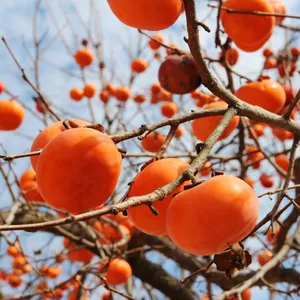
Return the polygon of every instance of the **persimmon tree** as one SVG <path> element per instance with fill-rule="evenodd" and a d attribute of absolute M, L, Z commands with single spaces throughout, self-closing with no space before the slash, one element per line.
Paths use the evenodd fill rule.
<path fill-rule="evenodd" d="M 81 10 L 83 4 L 37 0 L 33 8 L 31 46 L 13 43 L 9 36 L 2 36 L 3 56 L 21 80 L 18 84 L 5 78 L 0 82 L 1 192 L 0 217 L 0 299 L 289 299 L 296 299 L 300 294 L 299 241 L 300 232 L 299 213 L 300 161 L 297 157 L 300 133 L 298 103 L 300 99 L 298 61 L 300 53 L 298 16 L 290 1 L 272 0 L 225 1 L 167 0 L 93 0 L 84 2 L 87 15 Z M 127 36 L 113 34 L 113 26 L 119 26 Z M 19 47 L 25 48 L 30 64 L 20 55 Z M 55 69 L 49 79 L 45 67 Z M 242 59 L 245 67 L 238 67 Z M 16 85 L 22 86 L 19 94 Z M 66 62 L 61 61 L 61 52 Z"/>

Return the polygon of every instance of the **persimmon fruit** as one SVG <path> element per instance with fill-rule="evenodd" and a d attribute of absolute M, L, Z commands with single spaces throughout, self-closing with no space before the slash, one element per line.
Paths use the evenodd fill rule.
<path fill-rule="evenodd" d="M 108 0 L 108 3 L 112 11 L 119 20 L 123 23 L 131 27 L 153 31 L 162 30 L 167 28 L 174 24 L 178 18 L 181 12 L 182 6 L 182 1 L 180 0 L 112 0 Z"/>
<path fill-rule="evenodd" d="M 166 102 L 166 103 L 162 105 L 161 110 L 162 115 L 168 118 L 172 118 L 178 111 L 178 109 L 177 105 L 173 102 Z"/>
<path fill-rule="evenodd" d="M 30 150 L 31 152 L 35 151 L 39 149 L 43 149 L 55 136 L 62 132 L 66 130 L 65 126 L 63 125 L 63 121 L 60 121 L 53 123 L 44 128 L 37 136 L 33 142 Z M 39 154 L 35 156 L 30 156 L 31 164 L 32 166 L 34 171 L 36 171 L 39 158 Z M 82 120 L 69 120 L 71 121 L 77 125 L 80 126 L 90 125 L 90 123 L 86 121 Z M 69 129 L 67 130 L 71 130 L 73 129 Z"/>
<path fill-rule="evenodd" d="M 25 111 L 22 105 L 18 102 L 14 100 L 0 100 L 0 131 L 10 131 L 18 129 L 20 127 L 24 120 L 25 115 Z"/>
<path fill-rule="evenodd" d="M 236 91 L 235 95 L 242 100 L 252 105 L 259 106 L 268 111 L 275 113 L 279 112 L 283 108 L 286 101 L 286 97 L 285 92 L 282 86 L 278 82 L 267 79 L 269 80 L 264 80 L 256 82 L 251 82 L 246 84 L 242 86 Z"/>
<path fill-rule="evenodd" d="M 253 229 L 259 216 L 259 207 L 258 200 L 252 188 L 244 181 L 234 176 L 228 175 L 220 175 L 211 178 L 201 184 L 180 193 L 173 198 L 168 208 L 166 221 L 167 233 L 169 237 L 178 247 L 187 252 L 197 255 L 210 255 L 218 253 L 241 240 L 249 234 Z"/>
<path fill-rule="evenodd" d="M 65 248 L 66 247 L 68 251 L 68 257 L 70 261 L 75 262 L 82 262 L 87 263 L 93 258 L 94 254 L 90 251 L 84 248 L 81 248 L 75 244 L 71 242 L 67 239 L 66 238 L 63 240 L 63 244 Z"/>
<path fill-rule="evenodd" d="M 211 116 L 209 117 L 205 117 L 197 119 L 192 122 L 192 129 L 195 136 L 200 140 L 205 141 L 222 119 L 222 116 Z M 239 123 L 240 118 L 236 115 L 230 122 L 220 137 L 219 140 L 225 139 L 226 138 L 235 130 Z M 218 101 L 216 102 L 212 102 L 205 106 L 205 110 L 206 109 L 227 108 L 229 106 L 223 101 Z"/>
<path fill-rule="evenodd" d="M 262 266 L 264 265 L 272 259 L 273 255 L 273 253 L 271 251 L 267 250 L 263 252 L 258 255 L 258 261 L 261 267 Z"/>
<path fill-rule="evenodd" d="M 41 195 L 48 204 L 56 208 L 65 210 L 70 213 L 77 214 L 97 207 L 106 201 L 113 191 L 117 183 L 121 170 L 122 158 L 114 142 L 106 135 L 94 129 L 86 128 L 74 128 L 60 133 L 49 142 L 43 150 L 39 158 L 37 172 L 37 181 Z"/>
<path fill-rule="evenodd" d="M 107 282 L 112 285 L 116 285 L 123 284 L 132 276 L 132 271 L 131 267 L 128 262 L 124 260 L 119 258 L 115 258 L 110 262 L 108 266 L 106 278 L 107 278 Z"/>
<path fill-rule="evenodd" d="M 178 94 L 185 94 L 189 93 L 193 91 L 199 87 L 201 83 L 201 78 L 197 66 L 193 57 L 189 54 L 177 55 L 178 54 L 169 55 L 161 65 L 158 72 L 158 78 L 161 85 L 164 89 L 171 93 Z"/>
<path fill-rule="evenodd" d="M 230 13 L 223 9 L 221 12 L 221 19 L 224 29 L 227 34 L 241 50 L 248 52 L 254 52 L 261 48 L 271 36 L 273 32 L 275 24 L 275 17 L 271 16 L 258 16 L 251 14 L 246 14 Z M 273 7 L 269 4 L 267 0 L 250 0 L 246 1 L 234 0 L 228 0 L 223 3 L 223 7 L 235 10 L 258 11 L 268 13 L 273 13 Z"/>
<path fill-rule="evenodd" d="M 141 145 L 144 150 L 151 152 L 158 152 L 165 141 L 166 137 L 162 134 L 156 132 L 152 132 L 149 134 L 142 140 Z"/>
<path fill-rule="evenodd" d="M 74 57 L 78 65 L 83 68 L 83 67 L 87 67 L 87 66 L 91 65 L 94 59 L 94 55 L 92 51 L 90 49 L 86 48 L 81 48 L 75 53 Z"/>
<path fill-rule="evenodd" d="M 129 197 L 146 195 L 176 179 L 186 169 L 190 166 L 185 162 L 179 159 L 171 158 L 167 158 L 156 161 L 152 163 L 145 168 L 134 178 L 132 187 L 129 193 Z M 136 227 L 138 229 L 150 235 L 160 235 L 166 233 L 166 215 L 168 207 L 172 200 L 174 194 L 175 194 L 183 190 L 183 184 L 163 200 L 154 203 L 153 207 L 158 210 L 158 216 L 155 216 L 148 207 L 144 205 L 128 209 L 128 217 Z"/>

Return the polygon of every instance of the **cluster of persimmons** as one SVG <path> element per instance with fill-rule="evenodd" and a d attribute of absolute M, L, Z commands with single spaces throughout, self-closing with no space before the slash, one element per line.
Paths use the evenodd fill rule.
<path fill-rule="evenodd" d="M 259 214 L 259 201 L 253 189 L 255 183 L 248 177 L 241 179 L 231 175 L 218 175 L 188 189 L 184 188 L 192 182 L 186 181 L 161 201 L 128 209 L 128 217 L 121 213 L 107 217 L 113 222 L 98 220 L 90 223 L 99 236 L 100 245 L 112 245 L 122 241 L 127 244 L 136 229 L 151 235 L 167 236 L 182 250 L 195 255 L 212 255 L 220 252 L 250 235 L 257 222 Z M 40 154 L 30 156 L 32 168 L 25 171 L 17 182 L 26 201 L 44 202 L 54 209 L 62 218 L 67 214 L 78 214 L 103 207 L 114 191 L 122 171 L 122 154 L 112 139 L 88 122 L 77 119 L 65 122 L 59 121 L 46 126 L 35 138 L 31 147 L 31 152 L 41 150 Z M 167 48 L 166 57 L 160 65 L 157 76 L 158 80 L 149 87 L 152 106 L 161 103 L 161 113 L 164 118 L 171 118 L 181 112 L 173 100 L 173 95 L 189 95 L 197 108 L 205 109 L 228 108 L 227 103 L 213 95 L 200 92 L 201 79 L 195 60 L 190 53 L 179 50 L 175 44 L 165 45 L 162 34 L 154 34 L 149 41 L 149 48 L 156 53 L 162 47 Z M 223 4 L 220 18 L 225 32 L 237 47 L 229 47 L 224 53 L 220 53 L 219 63 L 225 67 L 233 67 L 239 60 L 239 51 L 254 52 L 262 48 L 272 35 L 276 24 L 280 24 L 285 17 L 273 17 L 272 13 L 286 14 L 285 5 L 279 0 L 253 0 L 249 1 L 227 0 Z M 121 22 L 131 27 L 153 31 L 166 29 L 174 23 L 185 9 L 182 0 L 164 0 L 164 9 L 156 9 L 162 0 L 141 1 L 136 0 L 134 5 L 128 5 L 133 0 L 107 0 L 111 10 Z M 279 115 L 285 114 L 296 93 L 290 86 L 271 79 L 267 76 L 261 76 L 258 80 L 242 84 L 234 94 L 243 101 Z M 172 182 L 189 168 L 189 164 L 180 158 L 167 158 L 153 161 L 142 169 L 131 182 L 128 197 L 141 196 L 148 194 Z M 61 264 L 67 259 L 73 262 L 89 263 L 95 254 L 85 248 L 76 246 L 71 240 L 64 239 L 63 244 L 66 254 L 57 254 L 52 265 L 43 265 L 37 270 L 42 278 L 36 286 L 37 291 L 48 290 L 47 280 L 57 278 L 62 272 Z M 264 70 L 276 68 L 280 77 L 293 76 L 300 53 L 300 47 L 292 47 L 288 53 L 276 53 L 269 47 L 263 49 Z M 12 273 L 0 275 L 14 288 L 22 286 L 22 276 L 34 270 L 22 252 L 19 243 L 8 246 L 7 253 L 12 259 Z M 25 110 L 17 100 L 0 100 L 0 131 L 16 130 L 24 120 Z M 132 275 L 131 267 L 124 259 L 114 258 L 101 264 L 98 271 L 105 276 L 107 283 L 112 286 L 125 283 Z M 148 100 L 145 94 L 132 95 L 130 88 L 107 83 L 98 93 L 104 106 L 113 99 L 123 103 L 132 98 L 138 107 Z M 221 121 L 222 116 L 211 116 L 196 119 L 191 122 L 192 133 L 199 141 L 205 141 Z M 149 132 L 141 142 L 141 147 L 148 152 L 157 153 L 165 143 L 166 136 L 157 132 Z M 72 289 L 68 299 L 75 299 L 79 288 L 78 280 L 73 280 L 49 292 L 42 294 L 43 298 L 62 298 L 65 291 Z M 91 83 L 85 83 L 83 87 L 75 87 L 70 90 L 70 99 L 80 102 L 85 96 L 90 102 L 97 92 L 97 87 Z M 249 144 L 245 150 L 246 162 L 257 170 L 265 156 L 259 147 Z M 91 66 L 95 57 L 91 49 L 85 47 L 78 50 L 73 57 L 81 69 Z M 137 76 L 147 70 L 150 63 L 141 57 L 131 60 L 131 72 Z M 234 116 L 218 140 L 227 139 L 240 124 L 240 116 Z M 293 138 L 293 133 L 271 126 L 273 137 L 283 142 Z M 287 154 L 279 154 L 274 157 L 274 161 L 285 173 L 288 169 L 289 161 Z M 264 135 L 266 124 L 248 121 L 257 138 Z M 272 176 L 262 173 L 259 177 L 262 187 L 271 188 L 275 182 Z M 273 253 L 268 250 L 257 255 L 258 262 L 262 266 L 272 259 Z M 242 10 L 266 13 L 264 17 L 253 14 L 230 14 L 225 9 Z M 209 176 L 214 168 L 208 160 L 200 171 L 200 176 Z M 270 244 L 275 243 L 280 227 L 276 227 L 275 236 L 269 231 L 267 237 Z M 180 125 L 176 130 L 175 137 L 180 138 L 186 133 Z M 250 299 L 252 292 L 248 289 L 242 293 L 242 299 Z M 38 112 L 47 113 L 46 109 L 37 103 Z M 6 89 L 0 82 L 0 94 Z M 294 109 L 290 117 L 294 119 L 297 113 Z M 101 299 L 109 299 L 109 292 Z M 211 226 L 219 223 L 223 226 Z"/>

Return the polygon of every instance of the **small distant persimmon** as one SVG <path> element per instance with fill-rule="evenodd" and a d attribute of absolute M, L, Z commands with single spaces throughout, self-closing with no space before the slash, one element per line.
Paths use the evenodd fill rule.
<path fill-rule="evenodd" d="M 131 64 L 131 69 L 136 73 L 142 73 L 147 69 L 149 65 L 147 61 L 145 59 L 141 58 L 137 58 L 133 60 Z"/>
<path fill-rule="evenodd" d="M 153 39 L 150 39 L 148 44 L 151 49 L 154 50 L 158 50 L 161 46 L 161 44 L 159 44 L 164 42 L 164 37 L 163 35 L 158 33 L 158 34 L 153 35 L 152 38 Z M 155 41 L 156 40 L 158 41 Z"/>
<path fill-rule="evenodd" d="M 142 140 L 141 145 L 144 150 L 151 152 L 158 152 L 165 141 L 165 136 L 159 133 L 155 132 L 152 132 L 149 134 Z"/>
<path fill-rule="evenodd" d="M 108 103 L 110 97 L 110 93 L 106 90 L 102 90 L 99 95 L 99 97 L 102 102 L 106 104 L 107 103 Z"/>
<path fill-rule="evenodd" d="M 274 53 L 272 48 L 270 47 L 266 48 L 263 50 L 263 56 L 267 58 L 271 57 L 273 54 Z"/>
<path fill-rule="evenodd" d="M 86 67 L 92 64 L 92 63 L 94 59 L 94 55 L 92 51 L 90 49 L 86 48 L 81 48 L 83 49 L 79 49 L 75 54 L 74 57 L 77 63 L 80 67 Z"/>
<path fill-rule="evenodd" d="M 106 276 L 108 284 L 115 285 L 124 284 L 132 275 L 132 271 L 131 267 L 128 262 L 124 260 L 119 258 L 116 258 L 110 261 L 107 271 L 107 275 Z"/>
<path fill-rule="evenodd" d="M 178 45 L 174 43 L 170 43 L 168 46 L 168 48 L 166 48 L 166 54 L 169 55 L 176 53 L 177 49 L 178 49 Z"/>
<path fill-rule="evenodd" d="M 259 254 L 258 255 L 258 261 L 260 265 L 261 266 L 265 265 L 267 263 L 272 259 L 273 255 L 273 253 L 271 251 L 267 250 Z"/>
<path fill-rule="evenodd" d="M 75 262 L 82 262 L 87 263 L 93 258 L 94 254 L 88 250 L 79 246 L 77 246 L 73 243 L 69 241 L 69 240 L 65 238 L 63 241 L 64 248 L 65 247 L 66 247 L 68 251 L 68 257 L 70 261 Z"/>
<path fill-rule="evenodd" d="M 151 88 L 149 89 L 151 89 L 151 93 L 153 94 L 157 94 L 161 91 L 161 87 L 160 83 L 157 82 L 157 83 L 152 84 Z"/>
<path fill-rule="evenodd" d="M 277 238 L 280 231 L 280 227 L 279 226 L 275 226 L 274 231 L 274 236 L 272 233 L 272 228 L 268 228 L 270 229 L 267 231 L 267 241 L 271 244 L 276 243 Z"/>
<path fill-rule="evenodd" d="M 138 94 L 136 95 L 135 95 L 133 99 L 136 103 L 141 104 L 145 102 L 146 100 L 146 96 L 142 94 Z"/>
<path fill-rule="evenodd" d="M 0 94 L 2 94 L 4 92 L 5 88 L 3 81 L 0 81 Z"/>
<path fill-rule="evenodd" d="M 82 100 L 82 99 L 84 95 L 84 91 L 81 89 L 77 87 L 75 87 L 71 89 L 70 92 L 70 98 L 75 101 L 79 101 Z"/>
<path fill-rule="evenodd" d="M 256 124 L 252 127 L 254 132 L 255 132 L 256 136 L 259 137 L 263 135 L 264 135 L 265 124 L 261 123 L 258 123 Z"/>
<path fill-rule="evenodd" d="M 184 134 L 184 130 L 183 126 L 179 126 L 176 130 L 175 135 L 176 138 L 179 138 L 183 136 Z"/>
<path fill-rule="evenodd" d="M 12 245 L 8 247 L 7 250 L 7 254 L 12 257 L 16 257 L 21 255 L 20 248 L 21 247 L 14 245 Z"/>
<path fill-rule="evenodd" d="M 83 91 L 85 97 L 86 96 L 88 98 L 92 98 L 95 94 L 97 90 L 96 86 L 93 84 L 91 83 L 87 83 L 89 84 L 86 84 Z"/>
<path fill-rule="evenodd" d="M 10 131 L 15 130 L 20 127 L 24 120 L 25 114 L 25 112 L 24 108 L 20 103 L 15 100 L 0 100 L 0 131 Z"/>
<path fill-rule="evenodd" d="M 261 174 L 259 180 L 260 178 L 260 181 L 263 187 L 267 188 L 271 188 L 274 184 L 274 180 L 273 177 L 266 174 Z"/>
<path fill-rule="evenodd" d="M 298 47 L 294 46 L 296 47 L 291 47 L 290 51 L 292 56 L 293 56 L 294 59 L 298 59 L 298 58 L 300 54 L 300 49 L 299 45 Z"/>
<path fill-rule="evenodd" d="M 206 176 L 210 175 L 212 171 L 211 164 L 209 161 L 206 161 L 203 165 L 200 171 L 201 176 Z"/>
<path fill-rule="evenodd" d="M 255 183 L 251 178 L 247 177 L 246 176 L 243 180 L 253 189 L 254 189 L 255 185 Z"/>
<path fill-rule="evenodd" d="M 157 99 L 160 101 L 172 101 L 172 93 L 169 92 L 165 90 L 163 90 L 157 94 Z"/>
<path fill-rule="evenodd" d="M 102 296 L 102 300 L 109 300 L 111 295 L 110 291 L 105 292 Z"/>
<path fill-rule="evenodd" d="M 114 93 L 115 98 L 120 101 L 122 102 L 126 102 L 130 97 L 130 95 L 131 93 L 129 88 L 125 86 L 123 86 L 118 88 L 117 88 L 115 92 Z"/>
<path fill-rule="evenodd" d="M 280 154 L 280 155 L 275 156 L 275 161 L 278 166 L 279 166 L 286 172 L 288 171 L 288 167 L 290 162 L 288 157 L 284 154 Z"/>
<path fill-rule="evenodd" d="M 177 105 L 173 102 L 166 102 L 166 103 L 162 105 L 161 110 L 162 115 L 168 118 L 172 118 L 178 111 L 178 109 Z"/>
<path fill-rule="evenodd" d="M 21 276 L 13 275 L 14 274 L 8 276 L 8 282 L 11 287 L 16 288 L 22 285 L 23 282 L 21 278 L 19 277 Z"/>
<path fill-rule="evenodd" d="M 270 57 L 268 58 L 267 58 L 264 64 L 264 68 L 267 70 L 275 68 L 277 65 L 277 60 L 274 58 Z"/>

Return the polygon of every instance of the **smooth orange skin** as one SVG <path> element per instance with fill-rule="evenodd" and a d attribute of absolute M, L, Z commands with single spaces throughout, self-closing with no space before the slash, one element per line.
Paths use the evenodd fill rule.
<path fill-rule="evenodd" d="M 203 165 L 200 171 L 201 176 L 206 176 L 210 175 L 212 171 L 211 167 L 211 163 L 208 161 L 206 161 Z"/>
<path fill-rule="evenodd" d="M 258 261 L 261 267 L 262 266 L 264 265 L 272 259 L 273 255 L 273 253 L 271 251 L 267 250 L 263 252 L 258 255 Z"/>
<path fill-rule="evenodd" d="M 169 92 L 165 90 L 163 90 L 157 94 L 157 101 L 156 103 L 160 101 L 172 101 L 172 94 Z"/>
<path fill-rule="evenodd" d="M 79 49 L 74 56 L 75 59 L 77 63 L 80 67 L 86 67 L 92 64 L 94 57 L 93 53 L 90 49 L 86 48 L 81 48 L 83 49 Z"/>
<path fill-rule="evenodd" d="M 154 94 L 159 94 L 157 93 L 161 92 L 162 89 L 160 83 L 155 83 L 151 86 L 150 90 L 151 88 L 151 93 Z"/>
<path fill-rule="evenodd" d="M 82 89 L 76 87 L 71 89 L 69 94 L 71 99 L 75 101 L 81 101 L 84 95 L 84 93 Z"/>
<path fill-rule="evenodd" d="M 183 126 L 179 126 L 176 130 L 175 135 L 176 138 L 179 138 L 184 135 L 184 130 Z"/>
<path fill-rule="evenodd" d="M 15 130 L 20 127 L 23 122 L 25 115 L 25 111 L 22 105 L 18 102 L 14 100 L 0 100 L 0 131 L 10 131 Z"/>
<path fill-rule="evenodd" d="M 247 52 L 253 52 L 261 48 L 270 37 L 273 32 L 275 24 L 275 17 L 268 16 L 262 17 L 248 14 L 235 14 L 229 13 L 222 9 L 221 14 L 221 20 L 225 31 L 240 49 Z M 265 0 L 250 0 L 246 1 L 234 0 L 228 0 L 222 4 L 224 7 L 238 10 L 259 11 L 269 13 L 273 13 L 273 7 Z"/>
<path fill-rule="evenodd" d="M 78 245 L 78 250 L 76 245 L 65 238 L 63 241 L 64 248 L 65 246 L 69 252 L 68 255 L 69 260 L 73 262 L 82 262 L 87 263 L 93 258 L 94 254 L 88 250 L 84 249 L 86 248 L 80 248 Z"/>
<path fill-rule="evenodd" d="M 145 102 L 146 100 L 146 96 L 142 94 L 139 94 L 134 97 L 134 101 L 139 104 L 141 104 Z"/>
<path fill-rule="evenodd" d="M 289 139 L 293 139 L 294 137 L 293 133 L 290 132 L 280 128 L 275 127 L 275 128 L 272 129 L 272 132 L 275 137 L 282 141 L 288 140 Z"/>
<path fill-rule="evenodd" d="M 130 97 L 130 95 L 131 93 L 129 88 L 125 86 L 119 88 L 118 87 L 114 93 L 114 97 L 115 95 L 116 99 L 122 102 L 126 102 Z"/>
<path fill-rule="evenodd" d="M 162 43 L 164 40 L 164 36 L 160 34 L 156 34 L 151 37 L 154 38 L 152 39 L 150 39 L 148 44 L 151 49 L 154 50 L 158 50 L 161 46 L 162 45 L 154 40 L 153 39 L 155 39 L 160 42 Z"/>
<path fill-rule="evenodd" d="M 242 300 L 251 300 L 251 289 L 247 288 L 249 289 L 247 289 L 241 293 Z M 227 300 L 237 300 L 239 299 L 236 295 L 232 295 L 228 297 L 227 296 Z"/>
<path fill-rule="evenodd" d="M 21 253 L 19 247 L 15 246 L 11 245 L 13 246 L 9 246 L 7 249 L 7 254 L 12 257 L 17 257 L 21 255 Z"/>
<path fill-rule="evenodd" d="M 86 96 L 88 98 L 92 98 L 95 94 L 97 90 L 96 86 L 94 84 L 88 83 L 87 85 L 86 83 L 86 87 L 85 85 L 83 92 L 85 97 Z"/>
<path fill-rule="evenodd" d="M 271 188 L 274 184 L 274 180 L 272 176 L 268 176 L 267 174 L 261 174 L 260 178 L 259 178 L 261 183 L 263 187 L 267 188 Z"/>
<path fill-rule="evenodd" d="M 164 106 L 161 107 L 161 111 L 162 115 L 168 118 L 172 118 L 178 111 L 178 108 L 176 104 L 172 102 L 168 102 L 162 105 Z"/>
<path fill-rule="evenodd" d="M 263 51 L 263 56 L 267 58 L 273 55 L 273 53 L 274 53 L 272 48 L 268 47 L 269 48 L 265 48 Z"/>
<path fill-rule="evenodd" d="M 116 258 L 109 263 L 106 279 L 107 277 L 107 282 L 112 285 L 117 285 L 125 283 L 132 275 L 132 271 L 131 267 L 128 263 L 128 262 L 122 259 Z"/>
<path fill-rule="evenodd" d="M 31 201 L 44 202 L 44 201 L 40 194 L 38 190 L 38 187 L 36 181 L 36 174 L 34 170 L 32 169 L 27 169 L 21 176 L 19 180 L 19 184 L 21 189 L 23 193 L 24 198 L 28 201 Z"/>
<path fill-rule="evenodd" d="M 279 112 L 283 108 L 286 101 L 286 97 L 285 92 L 282 86 L 278 82 L 271 80 L 263 80 L 261 81 L 248 83 L 239 88 L 236 92 L 235 95 L 242 100 L 252 105 L 259 106 L 268 111 L 275 113 Z"/>
<path fill-rule="evenodd" d="M 129 197 L 146 195 L 176 179 L 184 170 L 188 168 L 189 164 L 179 159 L 171 158 L 164 159 L 153 162 L 140 172 L 134 179 L 133 185 L 129 193 Z M 153 207 L 157 209 L 159 213 L 156 217 L 146 205 L 128 209 L 128 216 L 137 229 L 151 235 L 160 235 L 166 233 L 166 215 L 169 205 L 173 198 L 173 195 L 183 190 L 183 185 L 179 186 L 172 194 L 167 196 L 163 201 L 159 201 L 153 204 Z"/>
<path fill-rule="evenodd" d="M 66 129 L 63 125 L 63 121 L 59 121 L 54 123 L 53 123 L 43 129 L 37 136 L 33 142 L 32 146 L 31 147 L 31 152 L 35 151 L 39 149 L 43 149 L 54 137 L 63 131 L 67 130 Z M 36 171 L 39 158 L 39 155 L 35 156 L 31 156 L 30 158 L 32 167 L 34 171 Z M 86 121 L 80 120 L 71 120 L 80 126 L 89 125 L 90 125 L 90 123 Z"/>
<path fill-rule="evenodd" d="M 282 154 L 275 156 L 275 161 L 277 165 L 278 165 L 286 172 L 288 171 L 288 167 L 290 162 L 289 163 L 289 159 L 285 154 Z"/>
<path fill-rule="evenodd" d="M 109 300 L 111 294 L 110 291 L 105 292 L 102 296 L 102 300 Z"/>
<path fill-rule="evenodd" d="M 99 97 L 102 102 L 106 104 L 109 100 L 110 96 L 109 92 L 106 90 L 102 90 L 99 95 Z"/>
<path fill-rule="evenodd" d="M 149 66 L 148 62 L 144 59 L 140 58 L 137 58 L 132 61 L 131 66 L 132 71 L 136 72 L 137 73 L 141 73 L 145 71 L 148 67 Z"/>
<path fill-rule="evenodd" d="M 280 0 L 268 0 L 268 1 L 271 5 L 273 7 L 274 13 L 280 14 L 284 14 L 285 15 L 287 11 L 285 4 Z M 276 17 L 275 19 L 276 25 L 278 25 L 282 23 L 285 18 L 286 17 Z"/>
<path fill-rule="evenodd" d="M 253 128 L 254 131 L 257 137 L 259 137 L 263 135 L 264 133 L 265 125 L 260 123 L 258 123 L 254 125 Z"/>
<path fill-rule="evenodd" d="M 163 144 L 165 140 L 166 137 L 163 135 L 159 133 L 155 132 L 152 132 L 149 134 L 142 140 L 141 145 L 144 150 L 151 152 L 158 152 Z"/>
<path fill-rule="evenodd" d="M 267 58 L 265 62 L 264 67 L 266 70 L 274 68 L 277 66 L 277 60 L 275 58 L 269 57 L 271 58 Z"/>
<path fill-rule="evenodd" d="M 225 58 L 227 62 L 230 66 L 234 66 L 238 61 L 239 57 L 239 53 L 235 48 L 231 48 L 227 50 L 225 54 Z"/>
<path fill-rule="evenodd" d="M 62 209 L 74 214 L 77 214 L 97 207 L 103 203 L 108 199 L 115 188 L 121 171 L 122 158 L 114 142 L 106 135 L 96 130 L 87 128 L 75 128 L 61 133 L 52 139 L 43 150 L 38 162 L 37 175 L 37 181 L 41 195 L 48 204 L 56 208 Z"/>
<path fill-rule="evenodd" d="M 167 233 L 170 238 L 178 247 L 187 252 L 197 255 L 210 255 L 218 253 L 241 240 L 249 234 L 255 226 L 259 213 L 259 205 L 258 200 L 252 188 L 244 181 L 234 176 L 228 175 L 220 175 L 211 178 L 204 182 L 175 196 L 170 204 L 168 209 L 166 222 L 167 226 Z"/>
<path fill-rule="evenodd" d="M 153 31 L 162 30 L 167 28 L 174 24 L 178 18 L 181 12 L 182 4 L 181 0 L 113 0 L 107 0 L 110 7 L 112 11 L 119 20 L 123 23 L 131 27 Z"/>
<path fill-rule="evenodd" d="M 214 116 L 210 117 L 206 117 L 197 119 L 192 122 L 192 129 L 195 136 L 200 140 L 205 141 L 213 131 L 218 124 L 222 120 L 223 116 Z M 230 122 L 222 134 L 219 139 L 220 140 L 227 138 L 236 128 L 238 126 L 240 119 L 238 116 L 235 116 Z M 204 109 L 226 108 L 229 106 L 223 101 L 216 101 L 218 102 L 213 102 L 208 104 Z"/>

